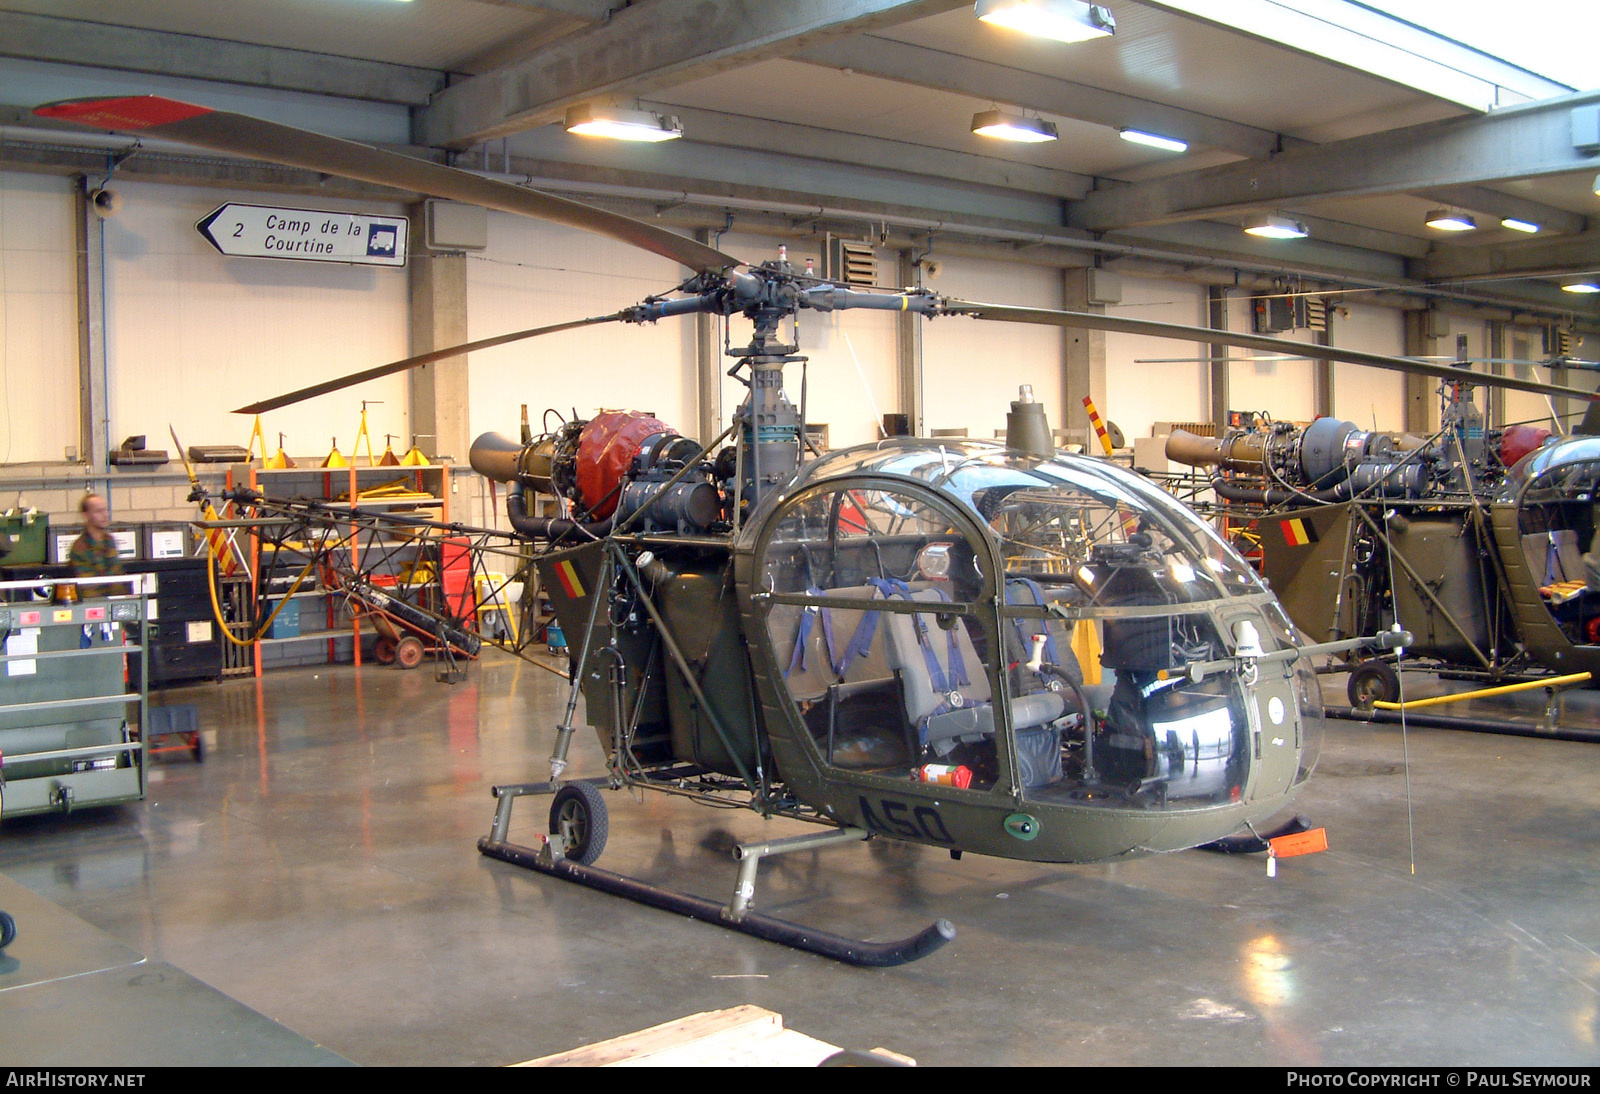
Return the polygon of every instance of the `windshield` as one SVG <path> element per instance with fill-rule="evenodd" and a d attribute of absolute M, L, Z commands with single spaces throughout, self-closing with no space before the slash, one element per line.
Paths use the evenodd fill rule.
<path fill-rule="evenodd" d="M 898 439 L 841 451 L 805 466 L 788 495 L 818 481 L 853 474 L 903 475 L 921 481 L 967 509 L 995 537 L 1008 577 L 1026 577 L 1057 587 L 1075 587 L 1068 597 L 1085 608 L 1193 603 L 1264 591 L 1258 577 L 1204 520 L 1140 476 L 1099 459 L 1062 454 L 1042 460 L 981 441 L 946 442 Z"/>

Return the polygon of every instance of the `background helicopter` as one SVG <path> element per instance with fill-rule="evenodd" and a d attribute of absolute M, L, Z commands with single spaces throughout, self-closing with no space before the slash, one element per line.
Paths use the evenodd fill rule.
<path fill-rule="evenodd" d="M 1305 661 L 1368 643 L 1363 637 L 1306 646 L 1250 567 L 1202 520 L 1144 480 L 1095 459 L 1055 453 L 1039 407 L 1019 398 L 1009 446 L 897 438 L 804 462 L 802 416 L 783 391 L 784 366 L 805 361 L 788 322 L 802 309 L 867 308 L 1135 332 L 1208 343 L 1277 348 L 1278 340 L 1086 313 L 955 301 L 924 292 L 856 293 L 798 273 L 783 259 L 755 266 L 652 226 L 569 201 L 303 131 L 165 99 L 131 98 L 47 104 L 41 114 L 334 173 L 586 227 L 681 262 L 693 272 L 675 291 L 613 313 L 499 337 L 494 343 L 587 325 L 706 313 L 749 320 L 750 344 L 729 351 L 750 394 L 723 435 L 702 446 L 647 415 L 607 414 L 521 444 L 479 440 L 478 470 L 521 486 L 509 510 L 518 532 L 550 545 L 539 562 L 574 650 L 572 687 L 546 782 L 503 787 L 484 853 L 796 946 L 867 964 L 920 957 L 951 936 L 944 922 L 902 942 L 867 945 L 751 913 L 756 864 L 764 855 L 881 835 L 945 848 L 1041 861 L 1088 861 L 1202 845 L 1266 821 L 1311 772 L 1320 732 L 1320 696 Z M 592 866 L 607 833 L 604 803 L 591 782 L 561 783 L 579 697 L 609 759 L 608 785 L 642 787 L 824 824 L 830 832 L 741 849 L 740 883 L 727 906 L 648 886 Z M 516 798 L 553 793 L 550 841 L 535 851 L 506 839 Z M 255 412 L 486 344 L 482 342 L 394 363 L 244 408 Z M 1449 368 L 1330 348 L 1326 358 L 1444 377 Z M 568 503 L 556 516 L 531 516 L 529 487 Z M 1570 396 L 1584 393 L 1511 378 L 1504 386 Z"/>
<path fill-rule="evenodd" d="M 1328 417 L 1302 429 L 1285 422 L 1232 430 L 1213 440 L 1178 431 L 1167 442 L 1169 459 L 1210 470 L 1219 509 L 1252 526 L 1264 573 L 1298 626 L 1315 638 L 1350 636 L 1399 623 L 1417 636 L 1405 655 L 1437 668 L 1497 680 L 1533 669 L 1567 673 L 1600 671 L 1600 615 L 1581 560 L 1597 529 L 1593 509 L 1600 416 L 1590 413 L 1564 439 L 1533 423 L 1490 428 L 1474 397 L 1478 374 L 1441 384 L 1442 428 L 1428 438 L 1393 438 Z M 1347 688 L 1352 705 L 1364 708 L 1399 696 L 1398 677 L 1390 659 L 1364 659 L 1353 666 Z"/>

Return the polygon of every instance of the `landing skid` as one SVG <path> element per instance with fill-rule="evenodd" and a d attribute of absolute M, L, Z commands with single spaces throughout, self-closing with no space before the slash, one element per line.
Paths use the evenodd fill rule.
<path fill-rule="evenodd" d="M 762 857 L 867 839 L 863 829 L 846 828 L 763 843 L 739 845 L 733 853 L 742 861 L 734 896 L 727 905 L 699 896 L 658 886 L 567 857 L 563 832 L 556 831 L 537 848 L 511 843 L 504 838 L 508 827 L 511 803 L 516 797 L 554 792 L 554 785 L 545 783 L 493 788 L 499 801 L 493 831 L 477 843 L 484 855 L 619 897 L 789 947 L 860 967 L 888 967 L 902 965 L 926 957 L 954 938 L 955 928 L 942 917 L 913 936 L 894 941 L 873 942 L 841 936 L 750 911 L 758 862 Z"/>

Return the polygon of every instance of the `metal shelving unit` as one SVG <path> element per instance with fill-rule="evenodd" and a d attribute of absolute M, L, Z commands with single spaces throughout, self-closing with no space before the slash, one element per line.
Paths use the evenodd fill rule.
<path fill-rule="evenodd" d="M 231 469 L 227 477 L 230 486 L 241 477 L 268 497 L 303 497 L 338 503 L 342 499 L 356 499 L 353 508 L 366 512 L 382 513 L 398 509 L 437 509 L 440 522 L 450 521 L 450 463 L 437 462 L 425 467 L 380 466 L 353 466 L 338 469 L 314 467 L 268 469 L 253 465 Z M 319 629 L 299 635 L 261 638 L 252 644 L 251 659 L 255 676 L 264 672 L 262 650 L 314 641 L 326 642 L 326 659 L 330 664 L 340 657 L 339 640 L 350 640 L 350 659 L 358 666 L 362 661 L 362 626 L 360 613 L 349 613 L 336 589 L 319 589 L 288 594 L 290 599 L 313 601 L 320 599 L 325 607 Z M 351 540 L 339 549 L 348 551 L 352 569 L 362 568 L 364 553 L 409 547 L 406 540 L 357 539 L 353 527 Z M 427 498 L 361 499 L 361 492 L 386 481 L 404 479 L 419 493 L 429 494 Z M 253 571 L 260 574 L 264 552 L 273 553 L 272 545 L 253 535 L 249 554 Z M 287 547 L 276 550 L 306 560 L 309 554 Z M 277 579 L 285 589 L 292 583 L 292 575 Z M 395 559 L 386 555 L 381 564 L 392 565 Z"/>

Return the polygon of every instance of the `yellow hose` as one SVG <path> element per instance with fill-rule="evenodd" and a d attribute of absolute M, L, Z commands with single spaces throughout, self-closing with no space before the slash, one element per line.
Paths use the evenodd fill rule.
<path fill-rule="evenodd" d="M 1407 710 L 1450 703 L 1463 700 L 1487 697 L 1542 688 L 1552 688 L 1563 687 L 1588 681 L 1592 675 L 1588 672 L 1578 673 L 1459 693 L 1411 701 L 1404 704 L 1380 700 L 1373 703 L 1374 708 L 1386 710 Z"/>
<path fill-rule="evenodd" d="M 225 621 L 220 606 L 215 578 L 216 551 L 208 536 L 208 587 L 215 620 L 223 637 L 236 646 L 248 647 L 266 635 L 273 622 L 288 600 L 299 588 L 316 563 L 315 556 L 309 561 L 255 635 L 248 639 L 241 639 L 231 633 L 230 625 Z"/>

